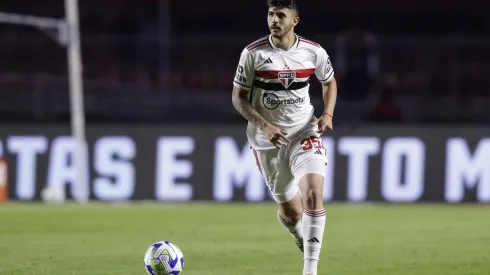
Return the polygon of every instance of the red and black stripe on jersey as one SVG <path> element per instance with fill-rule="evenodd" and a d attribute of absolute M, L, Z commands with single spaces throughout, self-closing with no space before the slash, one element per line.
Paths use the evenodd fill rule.
<path fill-rule="evenodd" d="M 258 80 L 254 80 L 253 85 L 254 88 L 258 88 L 267 91 L 280 91 L 295 90 L 299 90 L 304 88 L 308 86 L 309 82 L 309 78 L 308 80 L 301 82 L 294 82 L 287 88 L 284 87 L 282 83 L 278 83 L 274 82 L 273 83 L 269 82 L 265 82 Z"/>
<path fill-rule="evenodd" d="M 267 46 L 269 45 L 269 41 L 265 41 L 265 42 L 257 44 L 249 48 L 246 49 L 249 51 L 251 51 L 260 47 L 263 46 L 267 45 Z"/>
<path fill-rule="evenodd" d="M 315 69 L 313 68 L 310 68 L 306 69 L 288 70 L 272 71 L 274 70 L 268 71 L 256 71 L 255 74 L 257 76 L 266 79 L 278 79 L 278 74 L 282 72 L 295 72 L 296 74 L 296 78 L 307 78 L 311 76 L 314 73 Z"/>
<path fill-rule="evenodd" d="M 266 36 L 253 42 L 246 47 L 247 50 L 249 51 L 253 49 L 263 45 L 268 44 L 268 36 Z"/>
<path fill-rule="evenodd" d="M 301 42 L 309 44 L 320 48 L 321 47 L 320 44 L 314 42 L 310 40 L 308 40 L 302 37 L 298 36 L 299 40 L 299 42 Z"/>
<path fill-rule="evenodd" d="M 310 68 L 306 69 L 291 70 L 271 71 L 256 71 L 254 76 L 264 79 L 278 79 L 278 74 L 282 72 L 296 72 L 296 81 L 291 84 L 288 88 L 285 88 L 282 83 L 276 82 L 267 82 L 256 79 L 254 80 L 253 85 L 256 89 L 257 88 L 268 91 L 298 90 L 304 88 L 308 86 L 310 76 L 314 73 L 315 69 L 314 68 Z M 297 78 L 307 78 L 307 80 L 298 82 Z"/>

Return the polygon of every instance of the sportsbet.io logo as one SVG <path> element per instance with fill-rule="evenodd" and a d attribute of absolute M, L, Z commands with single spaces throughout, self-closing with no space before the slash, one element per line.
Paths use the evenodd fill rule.
<path fill-rule="evenodd" d="M 278 96 L 272 93 L 264 93 L 262 100 L 263 104 L 267 109 L 272 110 L 276 109 L 277 108 L 281 105 L 292 105 L 299 104 L 305 102 L 305 97 L 297 98 L 289 98 L 280 100 Z"/>

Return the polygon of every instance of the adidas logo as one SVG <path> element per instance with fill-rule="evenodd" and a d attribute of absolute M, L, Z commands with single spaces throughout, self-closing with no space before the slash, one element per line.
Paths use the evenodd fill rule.
<path fill-rule="evenodd" d="M 320 241 L 315 237 L 309 240 L 307 241 L 310 243 L 320 243 Z"/>
<path fill-rule="evenodd" d="M 323 155 L 320 149 L 319 149 L 313 154 L 318 154 Z"/>
<path fill-rule="evenodd" d="M 268 59 L 264 61 L 264 64 L 272 64 L 273 63 L 271 59 L 272 58 L 268 58 Z"/>

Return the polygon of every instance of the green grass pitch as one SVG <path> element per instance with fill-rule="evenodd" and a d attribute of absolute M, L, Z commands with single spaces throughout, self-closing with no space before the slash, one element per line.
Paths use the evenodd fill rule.
<path fill-rule="evenodd" d="M 146 249 L 153 241 L 170 240 L 180 246 L 184 253 L 186 265 L 182 275 L 235 275 L 255 274 L 300 275 L 302 270 L 302 256 L 289 235 L 276 220 L 274 204 L 209 204 L 203 203 L 181 204 L 112 204 L 96 203 L 83 206 L 71 204 L 61 205 L 46 205 L 38 203 L 0 203 L 0 275 L 144 275 L 143 257 Z M 327 225 L 319 268 L 319 275 L 448 275 L 453 274 L 490 275 L 490 207 L 483 205 L 400 205 L 378 204 L 369 205 L 327 204 Z"/>

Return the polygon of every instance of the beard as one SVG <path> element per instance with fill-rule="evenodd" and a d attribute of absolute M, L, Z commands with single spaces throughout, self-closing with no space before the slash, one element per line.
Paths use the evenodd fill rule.
<path fill-rule="evenodd" d="M 293 27 L 292 23 L 291 25 L 284 27 L 279 30 L 270 29 L 271 33 L 271 35 L 275 38 L 280 38 L 284 36 L 290 32 Z"/>

